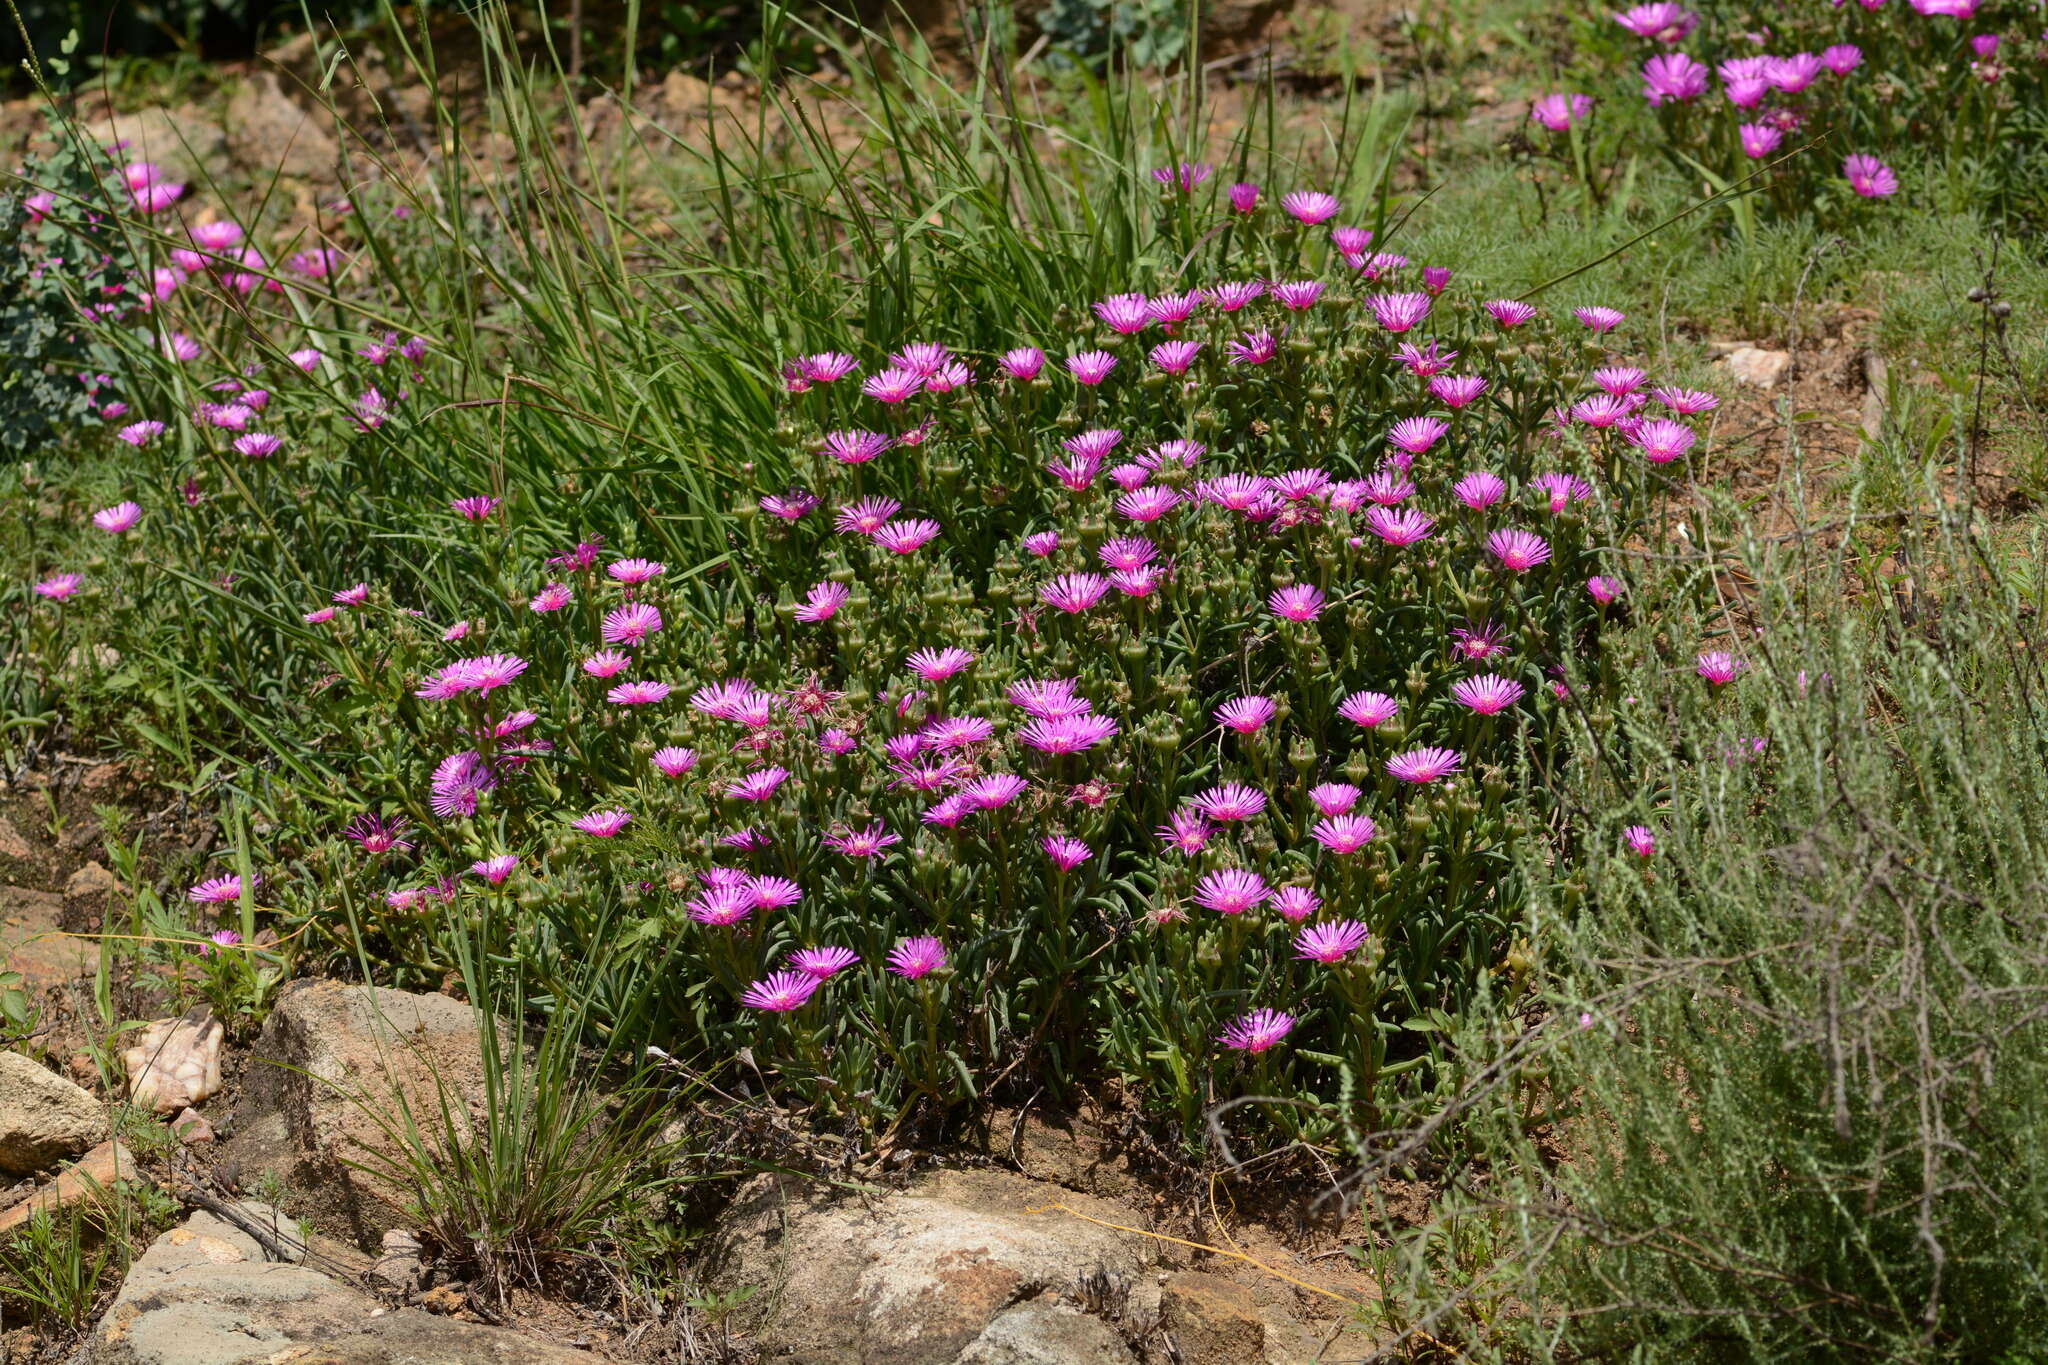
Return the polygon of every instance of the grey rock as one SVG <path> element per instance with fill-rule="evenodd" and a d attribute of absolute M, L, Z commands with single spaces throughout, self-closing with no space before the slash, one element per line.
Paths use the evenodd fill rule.
<path fill-rule="evenodd" d="M 991 1319 L 980 1335 L 961 1352 L 952 1365 L 1136 1365 L 1136 1357 L 1116 1330 L 1102 1320 L 1047 1296 L 1009 1307 Z"/>
<path fill-rule="evenodd" d="M 131 1268 L 116 1299 L 98 1324 L 83 1353 L 83 1365 L 251 1365 L 296 1362 L 302 1365 L 605 1365 L 601 1357 L 501 1329 L 458 1322 L 413 1309 L 386 1310 L 366 1295 L 301 1262 L 269 1260 L 262 1244 L 227 1221 L 204 1212 L 158 1237 Z M 268 1205 L 249 1202 L 238 1207 L 303 1258 L 293 1225 Z"/>
<path fill-rule="evenodd" d="M 21 1053 L 0 1052 L 0 1170 L 13 1175 L 29 1175 L 88 1150 L 104 1137 L 106 1129 L 104 1114 L 94 1098 L 67 1078 L 55 1074 Z"/>
<path fill-rule="evenodd" d="M 340 150 L 324 114 L 311 114 L 284 93 L 274 72 L 261 71 L 251 77 L 229 103 L 225 121 L 228 146 L 238 162 L 254 171 L 308 179 L 333 178 Z"/>
<path fill-rule="evenodd" d="M 1788 352 L 1762 349 L 1744 345 L 1736 348 L 1728 353 L 1724 361 L 1734 378 L 1740 383 L 1763 389 L 1775 387 L 1790 366 L 1792 358 Z"/>

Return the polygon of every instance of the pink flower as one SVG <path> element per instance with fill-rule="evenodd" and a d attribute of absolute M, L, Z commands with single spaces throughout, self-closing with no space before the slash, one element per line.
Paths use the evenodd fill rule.
<path fill-rule="evenodd" d="M 1335 216 L 1341 207 L 1338 200 L 1324 192 L 1294 191 L 1283 196 L 1280 202 L 1282 209 L 1305 226 L 1317 226 Z"/>
<path fill-rule="evenodd" d="M 1290 311 L 1304 311 L 1314 305 L 1324 292 L 1325 286 L 1321 281 L 1308 280 L 1273 284 L 1271 288 L 1272 296 Z"/>
<path fill-rule="evenodd" d="M 1565 511 L 1572 502 L 1584 500 L 1591 496 L 1591 487 L 1575 475 L 1553 471 L 1539 475 L 1531 481 L 1531 487 L 1547 497 L 1549 509 L 1554 515 Z"/>
<path fill-rule="evenodd" d="M 1311 585 L 1302 584 L 1278 589 L 1268 599 L 1269 605 L 1275 614 L 1285 619 L 1298 622 L 1314 621 L 1325 605 L 1325 595 L 1321 590 Z"/>
<path fill-rule="evenodd" d="M 915 552 L 940 534 L 942 528 L 938 522 L 928 519 L 906 519 L 887 522 L 872 535 L 874 543 L 894 554 L 907 555 Z"/>
<path fill-rule="evenodd" d="M 828 847 L 845 856 L 857 858 L 873 858 L 881 856 L 887 848 L 902 841 L 900 837 L 889 833 L 881 821 L 874 821 L 866 830 L 856 831 L 841 825 L 823 837 L 822 842 Z"/>
<path fill-rule="evenodd" d="M 1622 586 L 1619 580 L 1594 575 L 1587 580 L 1586 589 L 1595 602 L 1603 606 L 1611 604 L 1620 596 Z"/>
<path fill-rule="evenodd" d="M 1451 693 L 1455 700 L 1478 715 L 1494 715 L 1514 705 L 1525 695 L 1526 689 L 1518 682 L 1495 675 L 1482 675 L 1461 679 L 1452 686 Z"/>
<path fill-rule="evenodd" d="M 1368 528 L 1383 541 L 1398 548 L 1417 543 L 1431 535 L 1434 528 L 1434 520 L 1413 507 L 1391 507 L 1374 505 L 1364 514 Z"/>
<path fill-rule="evenodd" d="M 1316 823 L 1311 832 L 1316 841 L 1336 855 L 1347 855 L 1361 849 L 1374 838 L 1377 832 L 1375 823 L 1367 816 L 1346 814 L 1324 818 Z"/>
<path fill-rule="evenodd" d="M 1820 63 L 1835 76 L 1846 76 L 1862 63 L 1861 49 L 1852 44 L 1836 44 L 1823 50 L 1820 55 Z"/>
<path fill-rule="evenodd" d="M 693 749 L 674 746 L 666 746 L 655 751 L 649 759 L 654 768 L 664 776 L 672 779 L 684 776 L 696 766 L 699 757 Z"/>
<path fill-rule="evenodd" d="M 1043 351 L 1035 347 L 1022 347 L 1007 351 L 999 360 L 999 365 L 1010 378 L 1024 382 L 1036 379 L 1042 370 L 1046 358 Z"/>
<path fill-rule="evenodd" d="M 490 885 L 502 885 L 516 868 L 520 860 L 516 855 L 504 854 L 472 863 L 470 870 L 485 879 Z"/>
<path fill-rule="evenodd" d="M 1657 0 L 1657 3 L 1639 4 L 1613 18 L 1625 28 L 1640 37 L 1653 39 L 1667 45 L 1675 45 L 1689 35 L 1699 23 L 1699 15 L 1670 0 Z"/>
<path fill-rule="evenodd" d="M 307 624 L 324 624 L 332 621 L 339 615 L 338 609 L 331 607 L 326 607 L 302 614 L 302 621 Z"/>
<path fill-rule="evenodd" d="M 1278 339 L 1267 329 L 1250 332 L 1226 344 L 1230 364 L 1237 365 L 1255 365 L 1267 363 L 1277 355 Z"/>
<path fill-rule="evenodd" d="M 1428 386 L 1429 392 L 1441 402 L 1455 411 L 1461 410 L 1477 399 L 1488 387 L 1488 380 L 1478 375 L 1453 376 L 1445 375 L 1432 378 Z"/>
<path fill-rule="evenodd" d="M 316 349 L 305 348 L 288 353 L 287 358 L 295 367 L 306 373 L 310 373 L 318 367 L 324 355 Z"/>
<path fill-rule="evenodd" d="M 1483 511 L 1498 503 L 1506 495 L 1506 484 L 1498 476 L 1486 471 L 1476 471 L 1466 475 L 1453 488 L 1453 494 L 1466 506 L 1474 510 Z"/>
<path fill-rule="evenodd" d="M 1640 858 L 1647 859 L 1656 853 L 1656 840 L 1653 832 L 1649 827 L 1641 825 L 1630 825 L 1623 830 L 1623 840 L 1630 851 Z"/>
<path fill-rule="evenodd" d="M 825 581 L 814 585 L 808 590 L 806 601 L 794 609 L 794 619 L 807 623 L 817 623 L 832 619 L 850 597 L 850 589 L 847 585 L 831 581 Z"/>
<path fill-rule="evenodd" d="M 1618 310 L 1603 306 L 1592 306 L 1574 309 L 1574 317 L 1587 327 L 1596 333 L 1608 333 L 1618 327 L 1625 319 L 1626 315 Z"/>
<path fill-rule="evenodd" d="M 1041 840 L 1041 846 L 1048 857 L 1059 870 L 1070 872 L 1093 857 L 1093 851 L 1082 841 L 1061 835 L 1050 835 Z"/>
<path fill-rule="evenodd" d="M 1256 1009 L 1233 1021 L 1216 1040 L 1232 1050 L 1255 1054 L 1268 1050 L 1285 1039 L 1297 1022 L 1295 1016 L 1285 1012 L 1268 1009 Z"/>
<path fill-rule="evenodd" d="M 240 454 L 249 459 L 264 459 L 275 455 L 282 446 L 284 438 L 274 434 L 259 432 L 250 432 L 237 437 L 232 443 L 233 448 Z"/>
<path fill-rule="evenodd" d="M 863 430 L 842 429 L 829 432 L 821 439 L 821 451 L 839 464 L 856 465 L 871 462 L 889 449 L 894 443 L 890 437 L 881 433 Z"/>
<path fill-rule="evenodd" d="M 102 532 L 115 535 L 122 534 L 134 528 L 141 519 L 143 510 L 137 502 L 125 501 L 111 507 L 95 512 L 91 518 L 93 525 Z"/>
<path fill-rule="evenodd" d="M 1229 783 L 1211 788 L 1195 797 L 1190 804 L 1199 814 L 1211 821 L 1226 823 L 1252 819 L 1265 811 L 1267 799 L 1263 792 L 1240 783 Z"/>
<path fill-rule="evenodd" d="M 770 799 L 790 775 L 787 770 L 778 766 L 771 766 L 748 773 L 727 786 L 724 793 L 727 799 L 761 802 Z"/>
<path fill-rule="evenodd" d="M 946 949 L 936 937 L 918 936 L 902 939 L 888 956 L 888 971 L 907 979 L 916 980 L 947 966 L 948 957 Z"/>
<path fill-rule="evenodd" d="M 626 604 L 607 612 L 602 623 L 602 637 L 606 643 L 617 645 L 637 645 L 664 626 L 659 610 L 649 603 L 636 602 Z"/>
<path fill-rule="evenodd" d="M 1113 736 L 1118 730 L 1117 722 L 1111 718 L 1089 714 L 1073 714 L 1053 717 L 1034 718 L 1016 732 L 1019 742 L 1031 748 L 1054 754 L 1065 754 L 1086 750 Z"/>
<path fill-rule="evenodd" d="M 1249 280 L 1224 282 L 1206 287 L 1201 291 L 1207 302 L 1221 312 L 1235 313 L 1263 295 L 1267 289 L 1263 280 Z"/>
<path fill-rule="evenodd" d="M 244 883 L 240 874 L 230 874 L 203 881 L 188 889 L 187 897 L 191 902 L 216 904 L 240 900 L 244 893 Z M 261 877 L 252 877 L 247 889 L 250 895 L 254 895 L 261 882 Z"/>
<path fill-rule="evenodd" d="M 1462 756 L 1455 751 L 1438 747 L 1425 747 L 1394 756 L 1386 763 L 1386 771 L 1398 780 L 1415 784 L 1432 783 L 1456 771 L 1462 765 Z"/>
<path fill-rule="evenodd" d="M 1361 922 L 1349 919 L 1304 927 L 1294 939 L 1297 958 L 1331 964 L 1343 961 L 1364 946 L 1370 937 L 1369 929 Z"/>
<path fill-rule="evenodd" d="M 1350 814 L 1362 794 L 1359 788 L 1348 783 L 1323 783 L 1311 789 L 1309 793 L 1310 801 L 1322 816 L 1334 816 Z"/>
<path fill-rule="evenodd" d="M 669 684 L 657 681 L 642 680 L 619 684 L 610 689 L 606 695 L 607 702 L 621 706 L 654 704 L 665 700 L 672 690 Z"/>
<path fill-rule="evenodd" d="M 1277 704 L 1268 696 L 1250 696 L 1224 702 L 1215 709 L 1214 716 L 1220 725 L 1241 734 L 1256 733 L 1277 715 Z"/>
<path fill-rule="evenodd" d="M 1115 356 L 1106 352 L 1096 350 L 1078 353 L 1069 357 L 1066 362 L 1067 368 L 1078 383 L 1091 386 L 1101 384 L 1118 363 Z"/>
<path fill-rule="evenodd" d="M 379 816 L 367 813 L 354 819 L 343 831 L 344 836 L 357 843 L 365 853 L 380 854 L 396 850 L 409 850 L 414 846 L 403 837 L 408 823 L 401 817 L 387 820 Z"/>
<path fill-rule="evenodd" d="M 1398 703 L 1392 696 L 1375 691 L 1359 691 L 1348 696 L 1339 706 L 1338 715 L 1364 728 L 1374 728 L 1394 718 L 1398 711 Z"/>
<path fill-rule="evenodd" d="M 624 585 L 636 585 L 647 582 L 665 573 L 666 566 L 660 562 L 636 558 L 628 558 L 615 561 L 606 570 L 609 577 Z"/>
<path fill-rule="evenodd" d="M 1628 397 L 1641 387 L 1646 377 L 1642 369 L 1626 366 L 1609 366 L 1596 369 L 1588 376 L 1593 385 L 1612 397 L 1619 399 Z"/>
<path fill-rule="evenodd" d="M 1737 128 L 1744 154 L 1753 159 L 1760 159 L 1774 153 L 1783 141 L 1784 135 L 1782 130 L 1768 124 L 1744 123 Z"/>
<path fill-rule="evenodd" d="M 886 404 L 898 404 L 915 395 L 923 385 L 923 377 L 914 371 L 893 366 L 880 371 L 863 381 L 861 391 L 867 397 Z"/>
<path fill-rule="evenodd" d="M 1563 132 L 1590 114 L 1594 102 L 1590 96 L 1578 93 L 1553 93 L 1539 98 L 1531 106 L 1531 119 L 1550 131 Z"/>
<path fill-rule="evenodd" d="M 1440 419 L 1423 416 L 1405 418 L 1395 422 L 1387 434 L 1387 443 L 1412 455 L 1425 454 L 1450 428 Z"/>
<path fill-rule="evenodd" d="M 1204 849 L 1213 833 L 1212 828 L 1197 811 L 1175 811 L 1167 825 L 1159 827 L 1154 831 L 1167 846 L 1187 857 Z"/>
<path fill-rule="evenodd" d="M 1681 102 L 1693 99 L 1706 92 L 1709 74 L 1707 67 L 1682 53 L 1669 53 L 1651 57 L 1643 66 L 1644 95 L 1652 106 L 1659 106 L 1667 100 Z"/>
<path fill-rule="evenodd" d="M 1014 774 L 996 773 L 976 779 L 962 786 L 958 794 L 975 809 L 984 811 L 1002 808 L 1029 788 L 1028 780 Z"/>
<path fill-rule="evenodd" d="M 1386 331 L 1397 334 L 1408 332 L 1430 313 L 1432 298 L 1424 292 L 1405 293 L 1372 295 L 1368 300 L 1376 321 Z"/>
<path fill-rule="evenodd" d="M 1256 210 L 1261 192 L 1259 185 L 1246 182 L 1233 183 L 1228 192 L 1228 198 L 1233 210 L 1241 214 L 1249 214 Z"/>
<path fill-rule="evenodd" d="M 1695 443 L 1695 433 L 1680 422 L 1660 418 L 1642 422 L 1627 433 L 1626 439 L 1642 451 L 1646 459 L 1654 463 L 1666 463 L 1681 459 Z"/>
<path fill-rule="evenodd" d="M 583 661 L 581 667 L 588 675 L 599 678 L 611 678 L 632 664 L 630 656 L 620 651 L 607 649 L 597 652 Z"/>
<path fill-rule="evenodd" d="M 970 651 L 955 647 L 950 647 L 942 650 L 922 649 L 908 655 L 906 666 L 926 682 L 942 682 L 960 673 L 975 662 L 976 656 Z"/>
<path fill-rule="evenodd" d="M 1518 529 L 1503 529 L 1493 532 L 1487 539 L 1487 548 L 1504 567 L 1516 573 L 1526 572 L 1549 560 L 1551 553 L 1549 545 L 1540 537 L 1529 531 Z"/>
<path fill-rule="evenodd" d="M 561 610 L 573 602 L 573 591 L 564 583 L 550 583 L 532 598 L 528 605 L 530 610 L 536 613 L 548 613 Z"/>
<path fill-rule="evenodd" d="M 1039 594 L 1040 600 L 1062 612 L 1071 614 L 1087 610 L 1097 604 L 1110 588 L 1110 582 L 1101 575 L 1084 572 L 1059 575 L 1042 587 Z"/>
<path fill-rule="evenodd" d="M 1711 685 L 1719 687 L 1731 682 L 1749 666 L 1726 651 L 1708 651 L 1697 655 L 1696 672 Z"/>
<path fill-rule="evenodd" d="M 634 817 L 623 809 L 611 808 L 594 811 L 571 822 L 573 827 L 594 837 L 609 838 L 618 835 Z"/>
<path fill-rule="evenodd" d="M 116 434 L 119 440 L 139 448 L 147 445 L 165 430 L 165 423 L 154 420 L 143 420 L 124 427 Z"/>
<path fill-rule="evenodd" d="M 1651 396 L 1670 410 L 1681 415 L 1692 415 L 1713 410 L 1718 407 L 1718 397 L 1712 393 L 1673 387 L 1663 387 L 1652 391 Z"/>
<path fill-rule="evenodd" d="M 806 1005 L 822 983 L 819 977 L 800 970 L 784 970 L 749 985 L 740 995 L 740 1003 L 746 1007 L 771 1012 L 793 1012 Z"/>
<path fill-rule="evenodd" d="M 1865 154 L 1854 154 L 1843 161 L 1843 173 L 1857 195 L 1868 198 L 1888 197 L 1896 193 L 1900 185 L 1895 172 L 1876 157 Z"/>
<path fill-rule="evenodd" d="M 1321 902 L 1310 887 L 1298 885 L 1288 885 L 1277 889 L 1269 902 L 1270 906 L 1290 923 L 1300 923 L 1314 916 L 1321 907 Z"/>
<path fill-rule="evenodd" d="M 842 505 L 835 513 L 835 528 L 839 533 L 871 536 L 901 509 L 901 504 L 893 498 L 869 496 L 849 505 Z"/>
<path fill-rule="evenodd" d="M 1093 312 L 1102 323 L 1121 335 L 1133 334 L 1151 325 L 1153 320 L 1149 299 L 1142 293 L 1125 293 L 1111 296 L 1093 305 Z"/>
<path fill-rule="evenodd" d="M 1497 299 L 1484 303 L 1483 307 L 1503 328 L 1511 328 L 1522 325 L 1536 316 L 1538 310 L 1532 305 L 1512 299 Z"/>
<path fill-rule="evenodd" d="M 1222 868 L 1205 875 L 1197 885 L 1192 899 L 1197 904 L 1225 915 L 1241 914 L 1255 908 L 1267 900 L 1271 893 L 1264 881 L 1254 873 L 1239 868 Z"/>
<path fill-rule="evenodd" d="M 1151 350 L 1150 359 L 1156 368 L 1169 375 L 1184 375 L 1192 365 L 1201 348 L 1201 343 L 1187 340 L 1176 340 L 1162 343 Z"/>

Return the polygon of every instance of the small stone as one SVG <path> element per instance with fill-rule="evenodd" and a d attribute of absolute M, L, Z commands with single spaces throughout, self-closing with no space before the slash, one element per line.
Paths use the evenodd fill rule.
<path fill-rule="evenodd" d="M 96 861 L 91 861 L 78 868 L 66 881 L 63 895 L 67 902 L 74 902 L 101 899 L 108 893 L 120 889 L 118 881 L 109 870 Z"/>
<path fill-rule="evenodd" d="M 137 1043 L 124 1051 L 123 1058 L 132 1102 L 164 1116 L 198 1104 L 222 1088 L 220 1058 L 224 1029 L 203 1006 L 180 1018 L 157 1021 L 144 1030 Z"/>
<path fill-rule="evenodd" d="M 0 1170 L 15 1175 L 29 1175 L 89 1149 L 106 1134 L 104 1116 L 95 1100 L 77 1085 L 19 1053 L 0 1050 Z"/>
<path fill-rule="evenodd" d="M 1196 1271 L 1184 1271 L 1171 1276 L 1162 1287 L 1161 1325 L 1171 1336 L 1185 1365 L 1231 1365 L 1265 1358 L 1265 1325 L 1250 1289 L 1218 1275 Z"/>
<path fill-rule="evenodd" d="M 403 1229 L 390 1229 L 383 1234 L 380 1243 L 381 1253 L 368 1272 L 371 1277 L 402 1293 L 410 1292 L 417 1283 L 422 1269 L 421 1244 L 416 1235 Z"/>
<path fill-rule="evenodd" d="M 1737 382 L 1763 389 L 1775 387 L 1791 363 L 1790 352 L 1765 350 L 1752 346 L 1741 346 L 1728 353 L 1724 362 Z"/>
<path fill-rule="evenodd" d="M 239 161 L 253 169 L 301 178 L 332 176 L 340 149 L 324 123 L 310 115 L 282 92 L 275 73 L 258 71 L 231 100 L 225 118 L 229 148 Z"/>
<path fill-rule="evenodd" d="M 0 816 L 0 856 L 16 860 L 26 860 L 32 856 L 33 849 L 11 820 L 4 816 Z"/>
<path fill-rule="evenodd" d="M 99 1198 L 119 1180 L 146 1181 L 127 1149 L 117 1141 L 107 1141 L 94 1148 L 73 1165 L 60 1173 L 56 1179 L 27 1198 L 0 1213 L 0 1238 L 4 1238 L 23 1225 L 38 1211 L 53 1212 Z"/>
<path fill-rule="evenodd" d="M 215 1132 L 209 1121 L 196 1110 L 186 1107 L 169 1124 L 170 1131 L 178 1137 L 181 1142 L 188 1146 L 209 1143 L 215 1140 Z"/>

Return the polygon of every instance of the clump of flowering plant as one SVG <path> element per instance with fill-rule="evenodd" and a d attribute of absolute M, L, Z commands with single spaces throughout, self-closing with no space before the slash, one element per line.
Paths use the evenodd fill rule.
<path fill-rule="evenodd" d="M 1702 5 L 1707 17 L 1681 3 L 1639 4 L 1610 15 L 1634 51 L 1635 82 L 1679 156 L 1730 183 L 1812 141 L 1822 144 L 1779 165 L 1768 183 L 1770 199 L 1781 212 L 1835 211 L 1916 191 L 1907 161 L 1924 161 L 1924 149 L 1947 147 L 1968 158 L 1973 179 L 2008 211 L 2035 213 L 2046 204 L 2035 167 L 2043 150 L 2041 122 L 2032 116 L 2048 86 L 2048 42 L 2034 8 L 2001 0 L 1845 0 L 1831 5 L 1808 4 L 1754 16 L 1746 6 Z"/>

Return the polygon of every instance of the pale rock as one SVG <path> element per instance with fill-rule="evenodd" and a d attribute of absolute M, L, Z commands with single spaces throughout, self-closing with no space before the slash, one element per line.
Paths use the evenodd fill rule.
<path fill-rule="evenodd" d="M 1775 386 L 1785 374 L 1793 359 L 1789 352 L 1762 349 L 1745 345 L 1732 349 L 1723 360 L 1736 382 L 1762 389 L 1769 389 Z"/>
<path fill-rule="evenodd" d="M 18 1052 L 0 1051 L 0 1171 L 13 1175 L 29 1175 L 87 1150 L 106 1135 L 105 1117 L 98 1103 L 77 1085 Z"/>
<path fill-rule="evenodd" d="M 199 1104 L 221 1089 L 222 1025 L 202 1006 L 182 1017 L 152 1022 L 122 1055 L 132 1104 L 166 1116 Z"/>

